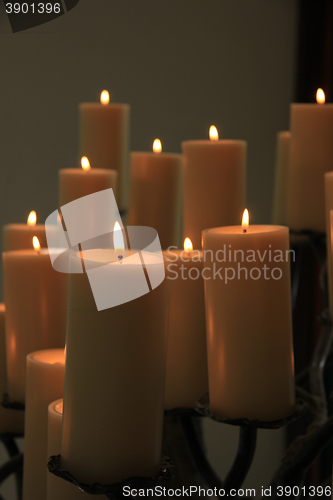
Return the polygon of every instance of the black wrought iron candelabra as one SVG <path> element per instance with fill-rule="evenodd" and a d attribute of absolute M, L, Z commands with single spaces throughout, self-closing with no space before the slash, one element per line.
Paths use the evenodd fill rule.
<path fill-rule="evenodd" d="M 192 409 L 177 409 L 165 412 L 163 451 L 165 455 L 162 459 L 161 472 L 158 478 L 147 478 L 133 477 L 115 485 L 82 484 L 67 471 L 61 469 L 59 456 L 51 457 L 48 464 L 49 471 L 87 493 L 95 495 L 103 495 L 109 499 L 116 500 L 123 498 L 123 489 L 125 485 L 137 489 L 153 488 L 157 485 L 162 485 L 166 490 L 196 485 L 214 491 L 216 497 L 230 496 L 230 492 L 239 490 L 243 483 L 251 466 L 255 454 L 258 429 L 275 429 L 288 425 L 296 419 L 303 419 L 308 423 L 304 432 L 293 439 L 270 483 L 271 499 L 281 499 L 281 488 L 290 487 L 288 498 L 296 499 L 303 495 L 301 489 L 309 468 L 333 437 L 333 416 L 328 416 L 326 391 L 324 385 L 324 371 L 330 358 L 333 334 L 331 319 L 327 308 L 320 318 L 321 326 L 312 357 L 307 367 L 296 376 L 296 393 L 297 401 L 295 413 L 288 418 L 274 422 L 249 421 L 244 419 L 234 420 L 225 420 L 217 418 L 210 413 L 208 395 L 204 396 Z M 200 431 L 202 418 L 209 418 L 222 424 L 239 426 L 238 448 L 232 465 L 224 480 L 220 479 L 207 460 Z M 299 294 L 303 255 L 306 247 L 311 248 L 319 270 L 318 282 L 323 297 L 327 298 L 327 289 L 325 277 L 326 262 L 325 239 L 322 234 L 303 232 L 292 235 L 296 259 L 292 266 L 292 300 L 294 309 Z M 15 435 L 2 435 L 0 438 L 8 454 L 8 461 L 0 467 L 0 486 L 11 474 L 15 474 L 18 500 L 22 498 L 22 483 L 23 457 L 18 448 Z M 320 486 L 324 487 L 331 484 L 330 474 Z M 233 498 L 241 498 L 232 494 Z"/>

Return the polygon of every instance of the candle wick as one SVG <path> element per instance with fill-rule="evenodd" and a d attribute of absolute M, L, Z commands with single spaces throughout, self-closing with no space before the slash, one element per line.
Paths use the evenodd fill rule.
<path fill-rule="evenodd" d="M 246 233 L 248 231 L 245 229 L 243 229 L 243 233 Z"/>
<path fill-rule="evenodd" d="M 118 259 L 121 265 L 123 257 L 122 255 L 118 255 Z"/>

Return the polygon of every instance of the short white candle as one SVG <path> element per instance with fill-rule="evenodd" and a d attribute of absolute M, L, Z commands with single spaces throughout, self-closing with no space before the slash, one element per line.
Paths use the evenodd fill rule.
<path fill-rule="evenodd" d="M 45 500 L 47 488 L 47 438 L 48 406 L 53 400 L 63 397 L 63 391 L 65 368 L 65 354 L 64 349 L 51 349 L 32 353 L 27 356 L 26 403 L 24 457 L 24 469 L 23 500 Z"/>

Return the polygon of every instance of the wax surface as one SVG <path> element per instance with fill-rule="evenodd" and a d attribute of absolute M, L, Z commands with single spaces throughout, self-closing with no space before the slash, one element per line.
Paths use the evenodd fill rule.
<path fill-rule="evenodd" d="M 47 250 L 42 250 L 38 253 L 34 250 L 23 250 L 3 253 L 4 292 L 6 307 L 6 340 L 7 358 L 8 390 L 11 401 L 25 402 L 25 389 L 26 355 L 37 350 L 63 347 L 65 343 L 67 304 L 67 294 L 68 274 L 56 272 L 52 267 L 49 255 Z"/>
<path fill-rule="evenodd" d="M 127 208 L 128 176 L 129 131 L 130 107 L 126 104 L 116 104 L 112 103 L 105 105 L 94 103 L 81 103 L 79 109 L 80 141 L 80 157 L 87 156 L 93 169 L 94 168 L 110 169 L 118 171 L 117 203 L 120 210 Z"/>
<path fill-rule="evenodd" d="M 240 223 L 245 204 L 246 184 L 246 142 L 242 141 L 189 141 L 181 143 L 184 156 L 183 194 L 183 238 L 189 237 L 193 244 L 194 249 L 201 249 L 201 231 L 213 227 Z"/>
<path fill-rule="evenodd" d="M 165 409 L 184 408 L 191 408 L 201 396 L 208 392 L 208 378 L 205 317 L 204 288 L 202 273 L 203 264 L 202 259 L 202 252 L 184 252 L 180 250 L 170 250 L 170 252 L 164 252 L 166 263 L 166 279 L 170 278 L 170 303 L 168 328 Z M 201 261 L 198 261 L 198 254 L 201 254 Z M 179 269 L 184 266 L 184 270 Z"/>
<path fill-rule="evenodd" d="M 65 358 L 64 349 L 55 349 L 51 350 L 40 351 L 27 355 L 26 399 L 25 437 L 24 452 L 24 467 L 23 500 L 45 500 L 47 492 L 47 437 L 48 405 L 53 401 L 62 397 L 63 393 L 65 366 Z"/>
<path fill-rule="evenodd" d="M 127 224 L 131 226 L 148 226 L 157 230 L 162 248 L 166 249 L 170 246 L 179 244 L 180 234 L 181 206 L 181 184 L 182 164 L 181 155 L 158 153 L 147 153 L 133 152 L 130 157 L 130 198 L 128 219 Z"/>
<path fill-rule="evenodd" d="M 246 235 L 240 226 L 217 228 L 203 232 L 203 250 L 212 252 L 213 258 L 208 254 L 205 264 L 206 270 L 205 289 L 210 405 L 212 414 L 223 418 L 273 421 L 293 414 L 295 398 L 293 362 L 291 307 L 290 262 L 286 261 L 285 255 L 289 248 L 289 237 L 288 228 L 281 226 L 250 226 Z M 244 261 L 241 261 L 241 253 L 229 257 L 228 251 L 244 251 Z M 250 255 L 254 250 L 257 261 L 247 261 L 245 257 Z M 274 257 L 281 255 L 279 251 L 283 254 L 284 262 L 274 261 Z M 281 269 L 281 273 L 275 270 L 273 275 L 281 279 L 272 279 L 271 271 L 277 268 Z M 269 269 L 264 276 L 263 265 Z M 221 267 L 222 279 L 217 273 Z M 261 270 L 261 275 L 256 271 L 252 270 L 256 268 Z M 270 258 L 269 249 L 273 256 Z"/>

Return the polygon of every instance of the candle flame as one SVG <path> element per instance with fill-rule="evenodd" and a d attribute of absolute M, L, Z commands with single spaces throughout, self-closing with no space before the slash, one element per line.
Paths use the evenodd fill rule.
<path fill-rule="evenodd" d="M 101 104 L 105 105 L 109 104 L 110 100 L 110 96 L 108 91 L 107 90 L 103 90 L 101 94 L 100 99 Z"/>
<path fill-rule="evenodd" d="M 84 171 L 86 171 L 90 170 L 91 166 L 90 165 L 89 159 L 85 156 L 81 158 L 81 166 Z"/>
<path fill-rule="evenodd" d="M 325 95 L 324 91 L 320 88 L 318 88 L 316 94 L 316 100 L 318 104 L 324 104 L 325 102 Z"/>
<path fill-rule="evenodd" d="M 161 153 L 162 151 L 162 144 L 160 140 L 161 139 L 155 139 L 153 143 L 153 151 L 156 153 Z"/>
<path fill-rule="evenodd" d="M 243 232 L 246 232 L 249 224 L 249 213 L 247 209 L 245 209 L 243 213 L 242 222 L 242 226 Z"/>
<path fill-rule="evenodd" d="M 209 130 L 209 134 L 210 140 L 212 140 L 217 141 L 219 138 L 219 136 L 217 128 L 213 125 L 212 125 Z"/>
<path fill-rule="evenodd" d="M 32 240 L 33 246 L 36 251 L 39 251 L 41 247 L 40 248 L 40 243 L 38 237 L 34 236 Z"/>
<path fill-rule="evenodd" d="M 37 216 L 35 211 L 31 211 L 28 217 L 27 222 L 28 226 L 35 226 L 37 221 Z"/>
<path fill-rule="evenodd" d="M 114 248 L 116 251 L 119 250 L 125 250 L 125 245 L 121 227 L 118 221 L 116 221 L 114 225 L 113 236 L 113 240 Z"/>
<path fill-rule="evenodd" d="M 192 252 L 193 250 L 193 246 L 192 242 L 190 238 L 186 237 L 184 241 L 184 250 L 188 252 Z"/>

